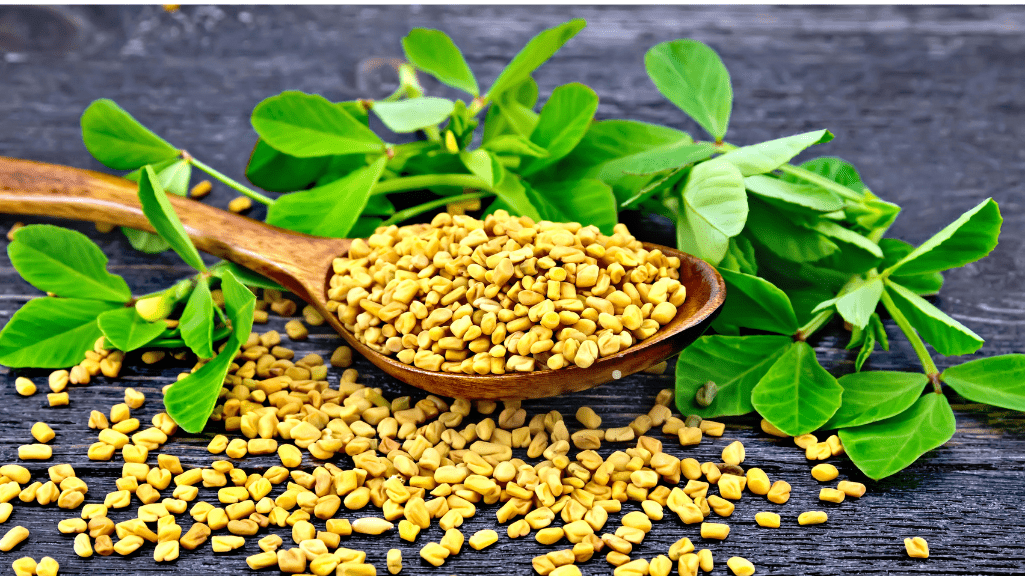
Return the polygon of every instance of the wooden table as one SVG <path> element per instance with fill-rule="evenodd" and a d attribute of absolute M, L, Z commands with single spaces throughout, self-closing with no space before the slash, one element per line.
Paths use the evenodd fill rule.
<path fill-rule="evenodd" d="M 643 72 L 642 54 L 656 42 L 682 37 L 698 38 L 717 48 L 731 72 L 736 96 L 729 137 L 741 144 L 827 127 L 837 138 L 819 151 L 852 161 L 874 192 L 905 207 L 891 234 L 917 244 L 988 195 L 1000 201 L 1005 220 L 1002 242 L 990 258 L 949 273 L 937 305 L 988 340 L 979 356 L 1021 351 L 1025 338 L 1025 291 L 1022 286 L 1025 95 L 1025 10 L 1019 7 L 845 7 L 811 8 L 741 7 L 287 7 L 186 7 L 171 15 L 156 7 L 0 8 L 0 154 L 99 169 L 80 142 L 78 117 L 92 99 L 110 96 L 170 141 L 239 180 L 255 136 L 247 119 L 259 100 L 288 88 L 320 93 L 334 100 L 383 96 L 393 81 L 374 60 L 401 56 L 399 39 L 412 26 L 439 27 L 452 35 L 485 86 L 532 34 L 571 17 L 585 17 L 591 25 L 537 73 L 543 100 L 556 84 L 582 80 L 601 95 L 598 117 L 657 121 L 698 133 L 696 127 L 660 96 Z M 842 475 L 869 484 L 865 498 L 829 508 L 829 523 L 801 529 L 792 519 L 802 510 L 822 508 L 803 453 L 789 442 L 765 437 L 752 417 L 732 420 L 724 438 L 684 450 L 666 438 L 671 452 L 711 461 L 730 439 L 744 440 L 748 462 L 795 486 L 782 529 L 758 529 L 752 515 L 767 506 L 745 497 L 729 521 L 734 531 L 726 542 L 701 542 L 696 527 L 669 520 L 659 523 L 634 555 L 652 558 L 682 535 L 712 549 L 721 575 L 728 556 L 741 555 L 756 563 L 759 575 L 1008 574 L 1025 572 L 1025 520 L 1019 510 L 1025 491 L 1025 421 L 1022 414 L 970 404 L 953 396 L 959 429 L 952 441 L 886 482 L 867 482 L 847 459 L 837 461 Z M 83 455 L 96 434 L 85 426 L 90 409 L 108 410 L 130 385 L 145 390 L 150 398 L 139 416 L 147 420 L 160 409 L 159 389 L 186 367 L 169 363 L 149 367 L 129 361 L 121 378 L 72 389 L 70 407 L 48 409 L 43 394 L 21 399 L 12 390 L 15 375 L 30 375 L 45 389 L 45 371 L 13 371 L 0 366 L 0 463 L 14 462 L 32 421 L 45 420 L 58 432 L 53 462 L 27 464 L 38 475 L 51 463 L 70 462 L 90 485 L 89 502 L 101 501 L 120 471 L 120 462 L 91 463 Z M 33 531 L 28 542 L 0 557 L 0 574 L 11 574 L 10 561 L 22 555 L 57 557 L 63 574 L 247 573 L 244 559 L 257 545 L 215 558 L 207 545 L 169 565 L 154 565 L 150 546 L 132 557 L 78 558 L 55 526 L 67 511 L 19 504 L 4 528 L 20 523 Z M 438 570 L 419 560 L 418 547 L 441 536 L 436 525 L 411 546 L 395 537 L 354 537 L 345 545 L 366 550 L 382 574 L 387 548 L 403 549 L 407 574 L 531 574 L 530 558 L 547 550 L 530 539 L 505 539 L 484 554 L 467 549 Z M 658 390 L 674 385 L 672 376 L 635 376 L 576 395 L 524 403 L 530 413 L 558 409 L 569 418 L 584 403 L 595 407 L 609 425 L 623 425 L 649 408 Z M 173 253 L 150 258 L 133 251 L 119 233 L 99 234 L 89 225 L 67 224 L 95 238 L 137 294 L 159 288 L 188 272 Z M 5 256 L 0 261 L 0 324 L 37 292 L 16 275 Z M 820 357 L 837 375 L 853 370 L 842 327 L 833 324 L 815 343 Z M 207 465 L 213 458 L 204 449 L 210 435 L 177 435 L 165 448 L 191 466 Z M 893 350 L 873 356 L 870 368 L 918 370 L 914 354 L 890 324 Z M 418 393 L 358 361 L 363 380 L 394 395 Z M 907 558 L 901 539 L 912 534 L 928 538 L 933 556 L 925 561 Z M 319 330 L 297 350 L 326 353 L 339 343 L 335 335 Z M 494 524 L 493 510 L 486 510 L 462 526 L 466 533 Z M 217 185 L 208 201 L 223 208 L 234 195 Z M 603 558 L 581 566 L 585 574 L 611 573 Z M 258 469 L 274 462 L 265 456 L 243 464 Z M 15 219 L 0 216 L 0 229 L 6 231 Z M 274 318 L 267 327 L 281 330 L 284 320 Z"/>

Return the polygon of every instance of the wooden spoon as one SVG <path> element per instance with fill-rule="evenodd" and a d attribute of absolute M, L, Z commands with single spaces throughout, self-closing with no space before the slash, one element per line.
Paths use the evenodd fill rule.
<path fill-rule="evenodd" d="M 441 396 L 475 399 L 518 399 L 546 397 L 586 389 L 642 370 L 673 356 L 701 335 L 715 318 L 725 298 L 725 282 L 712 266 L 693 256 L 668 247 L 644 244 L 649 250 L 657 248 L 667 255 L 681 258 L 680 280 L 687 288 L 687 299 L 675 318 L 652 337 L 613 356 L 600 359 L 587 369 L 571 367 L 553 371 L 519 372 L 501 375 L 466 375 L 422 370 L 371 350 L 355 338 L 325 306 L 333 259 L 347 253 L 351 240 L 315 237 L 275 227 L 172 194 L 169 198 L 187 232 L 198 249 L 246 267 L 272 279 L 315 307 L 341 336 L 362 355 L 395 378 Z M 48 216 L 117 225 L 153 232 L 137 200 L 137 185 L 125 179 L 101 173 L 57 165 L 0 157 L 0 213 Z"/>

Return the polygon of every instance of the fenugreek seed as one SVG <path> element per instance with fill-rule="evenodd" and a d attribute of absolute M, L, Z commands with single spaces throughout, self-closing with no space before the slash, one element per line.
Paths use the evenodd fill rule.
<path fill-rule="evenodd" d="M 753 494 L 760 495 L 766 495 L 772 486 L 769 479 L 765 472 L 759 468 L 751 468 L 746 472 L 747 482 L 747 487 Z"/>
<path fill-rule="evenodd" d="M 134 535 L 127 535 L 114 544 L 113 550 L 120 555 L 125 556 L 131 554 L 137 550 L 143 545 L 144 541 L 142 537 Z"/>
<path fill-rule="evenodd" d="M 755 515 L 755 519 L 759 526 L 773 528 L 778 528 L 780 525 L 780 515 L 770 512 L 760 512 Z"/>
<path fill-rule="evenodd" d="M 565 533 L 562 527 L 550 527 L 539 530 L 535 536 L 537 542 L 543 545 L 553 545 L 564 537 Z"/>
<path fill-rule="evenodd" d="M 864 484 L 856 482 L 844 481 L 840 481 L 837 486 L 837 489 L 845 493 L 847 496 L 852 497 L 859 498 L 865 494 L 866 488 Z"/>
<path fill-rule="evenodd" d="M 108 556 L 114 553 L 114 545 L 109 535 L 104 534 L 96 537 L 93 542 L 93 551 L 101 556 Z"/>
<path fill-rule="evenodd" d="M 420 549 L 420 556 L 427 562 L 437 567 L 442 566 L 450 554 L 449 550 L 437 543 L 433 542 L 430 542 Z"/>
<path fill-rule="evenodd" d="M 365 534 L 377 535 L 394 528 L 394 524 L 378 517 L 364 517 L 352 521 L 351 526 L 353 532 Z"/>
<path fill-rule="evenodd" d="M 60 393 L 53 393 L 47 394 L 47 398 L 49 406 L 53 407 L 60 406 L 65 406 L 69 404 L 69 396 L 67 392 L 62 392 Z"/>
<path fill-rule="evenodd" d="M 773 483 L 767 495 L 767 499 L 771 502 L 778 504 L 785 504 L 790 498 L 791 487 L 787 482 L 780 480 Z"/>
<path fill-rule="evenodd" d="M 35 394 L 37 389 L 34 383 L 26 377 L 18 377 L 15 381 L 15 386 L 17 393 L 23 396 L 29 396 Z"/>
<path fill-rule="evenodd" d="M 726 524 L 703 522 L 701 525 L 700 533 L 702 538 L 724 540 L 728 535 L 730 531 L 730 527 Z"/>
<path fill-rule="evenodd" d="M 836 467 L 831 464 L 818 464 L 812 468 L 811 475 L 817 480 L 821 482 L 826 482 L 834 480 L 838 475 L 839 473 Z"/>
<path fill-rule="evenodd" d="M 675 561 L 679 560 L 680 557 L 686 554 L 693 552 L 694 547 L 689 538 L 685 537 L 672 544 L 669 549 L 668 554 L 670 560 Z"/>
<path fill-rule="evenodd" d="M 285 330 L 290 339 L 294 341 L 299 341 L 306 340 L 309 334 L 308 330 L 302 322 L 298 320 L 291 320 L 285 324 Z"/>
<path fill-rule="evenodd" d="M 723 462 L 730 465 L 737 466 L 743 462 L 745 458 L 745 450 L 743 444 L 738 441 L 734 441 L 723 449 L 722 456 Z"/>
<path fill-rule="evenodd" d="M 195 522 L 180 540 L 181 547 L 187 550 L 192 550 L 203 544 L 209 538 L 211 531 L 207 525 L 201 522 Z"/>
<path fill-rule="evenodd" d="M 710 549 L 702 549 L 697 552 L 699 566 L 703 572 L 711 572 L 714 567 L 714 560 Z"/>
<path fill-rule="evenodd" d="M 468 544 L 475 550 L 481 550 L 488 547 L 497 542 L 498 536 L 496 531 L 488 529 L 476 531 L 469 539 Z"/>
<path fill-rule="evenodd" d="M 750 576 L 755 574 L 755 567 L 751 562 L 741 557 L 735 556 L 727 559 L 727 565 L 735 576 Z"/>
<path fill-rule="evenodd" d="M 246 562 L 250 569 L 255 570 L 276 566 L 278 562 L 276 551 L 265 551 L 247 557 Z"/>
<path fill-rule="evenodd" d="M 568 564 L 561 566 L 557 567 L 549 573 L 549 576 L 581 576 L 581 572 L 579 568 L 574 564 Z"/>
<path fill-rule="evenodd" d="M 602 419 L 590 407 L 584 406 L 578 409 L 576 413 L 576 418 L 585 428 L 593 430 L 600 427 Z"/>
<path fill-rule="evenodd" d="M 166 540 L 158 543 L 154 550 L 154 560 L 157 562 L 167 562 L 175 560 L 179 557 L 179 552 L 180 546 L 178 540 Z"/>
<path fill-rule="evenodd" d="M 699 388 L 695 394 L 695 403 L 702 408 L 710 406 L 716 397 L 718 390 L 716 383 L 712 381 L 708 381 Z"/>
<path fill-rule="evenodd" d="M 678 435 L 679 441 L 682 446 L 696 445 L 701 443 L 702 435 L 700 428 L 692 427 L 684 427 L 679 430 Z"/>
<path fill-rule="evenodd" d="M 786 438 L 790 436 L 777 428 L 767 420 L 763 418 L 760 423 L 761 430 L 764 432 L 773 436 Z"/>
<path fill-rule="evenodd" d="M 202 180 L 190 189 L 189 196 L 197 199 L 202 198 L 209 194 L 212 189 L 212 183 L 208 180 Z"/>
<path fill-rule="evenodd" d="M 94 429 L 106 429 L 109 425 L 106 415 L 98 411 L 95 410 L 91 411 L 88 423 L 89 428 Z"/>
<path fill-rule="evenodd" d="M 15 576 L 32 576 L 36 575 L 37 567 L 36 561 L 30 557 L 23 557 L 15 560 L 12 564 L 12 568 Z"/>
<path fill-rule="evenodd" d="M 19 445 L 18 454 L 20 460 L 46 460 L 52 458 L 52 449 L 50 446 L 43 444 Z"/>
<path fill-rule="evenodd" d="M 703 434 L 714 437 L 721 437 L 725 430 L 725 423 L 712 421 L 707 419 L 700 422 L 699 427 L 703 433 Z"/>
<path fill-rule="evenodd" d="M 808 511 L 800 514 L 798 518 L 799 525 L 809 525 L 820 524 L 826 522 L 828 518 L 827 514 L 822 511 Z"/>
<path fill-rule="evenodd" d="M 574 445 L 581 450 L 595 450 L 600 448 L 601 444 L 601 440 L 604 435 L 601 431 L 588 429 L 584 429 L 573 433 L 571 439 Z"/>
<path fill-rule="evenodd" d="M 923 538 L 919 537 L 914 537 L 912 538 L 905 538 L 904 543 L 907 555 L 912 558 L 929 558 L 929 549 L 927 541 Z"/>
<path fill-rule="evenodd" d="M 835 503 L 842 503 L 845 497 L 845 493 L 841 490 L 830 488 L 821 488 L 819 496 L 819 500 Z"/>
<path fill-rule="evenodd" d="M 23 541 L 29 536 L 29 530 L 21 526 L 15 526 L 6 532 L 4 536 L 0 540 L 0 551 L 8 552 Z"/>
<path fill-rule="evenodd" d="M 74 539 L 73 547 L 74 551 L 79 557 L 86 558 L 93 556 L 93 548 L 88 534 L 80 533 Z"/>
<path fill-rule="evenodd" d="M 810 446 L 814 445 L 818 443 L 817 437 L 813 434 L 807 434 L 801 435 L 794 437 L 794 441 L 796 445 L 803 449 L 807 449 Z"/>
<path fill-rule="evenodd" d="M 230 201 L 228 205 L 228 210 L 234 213 L 239 214 L 249 210 L 252 206 L 252 200 L 245 196 L 238 196 Z"/>
<path fill-rule="evenodd" d="M 28 484 L 31 479 L 31 472 L 25 467 L 18 465 L 4 465 L 0 467 L 0 474 L 10 479 L 19 484 Z"/>

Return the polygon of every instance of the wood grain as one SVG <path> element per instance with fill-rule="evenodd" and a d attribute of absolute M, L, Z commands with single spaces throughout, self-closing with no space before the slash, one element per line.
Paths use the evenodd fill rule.
<path fill-rule="evenodd" d="M 395 84 L 385 69 L 362 65 L 374 59 L 402 56 L 398 40 L 414 25 L 444 29 L 462 49 L 484 87 L 532 34 L 572 17 L 585 17 L 590 25 L 537 73 L 542 101 L 557 84 L 580 80 L 598 91 L 600 118 L 628 118 L 669 124 L 696 134 L 699 130 L 657 93 L 640 66 L 647 47 L 664 40 L 691 36 L 715 46 L 732 74 L 735 95 L 728 139 L 741 145 L 827 127 L 837 139 L 801 158 L 830 154 L 852 161 L 875 193 L 906 208 L 889 235 L 918 244 L 989 195 L 1000 201 L 1005 223 L 1000 245 L 988 259 L 945 274 L 946 284 L 935 304 L 988 340 L 978 357 L 1022 351 L 1025 340 L 1025 234 L 1022 88 L 1025 84 L 1025 11 L 1020 7 L 832 6 L 472 7 L 468 6 L 246 7 L 186 6 L 173 15 L 154 7 L 37 8 L 80 23 L 76 37 L 56 38 L 66 28 L 19 25 L 28 9 L 0 7 L 1 39 L 0 154 L 99 169 L 80 143 L 78 117 L 92 98 L 110 97 L 174 144 L 239 180 L 255 138 L 247 115 L 262 98 L 289 88 L 321 93 L 334 100 L 385 96 Z M 952 394 L 959 427 L 952 441 L 883 483 L 866 481 L 846 459 L 836 461 L 843 477 L 867 482 L 866 497 L 827 508 L 829 523 L 801 528 L 793 520 L 799 512 L 821 506 L 803 454 L 788 443 L 761 435 L 753 419 L 734 419 L 723 438 L 687 450 L 663 441 L 673 454 L 712 461 L 733 438 L 746 442 L 748 462 L 795 486 L 792 501 L 779 509 L 785 524 L 778 530 L 758 529 L 751 518 L 770 505 L 749 496 L 738 503 L 729 540 L 711 544 L 719 575 L 728 556 L 743 555 L 759 566 L 757 574 L 822 576 L 997 575 L 1025 573 L 1025 520 L 1019 512 L 1025 485 L 1025 420 L 1021 414 L 960 401 Z M 0 463 L 13 462 L 32 422 L 44 419 L 58 431 L 54 462 L 71 462 L 90 485 L 89 502 L 101 501 L 120 471 L 120 462 L 90 463 L 82 455 L 96 434 L 84 426 L 90 409 L 109 410 L 129 385 L 145 389 L 150 399 L 139 413 L 144 421 L 157 411 L 159 390 L 188 365 L 143 366 L 131 358 L 122 378 L 72 390 L 70 407 L 47 409 L 43 397 L 19 398 L 12 389 L 14 373 L 1 368 Z M 215 557 L 206 547 L 164 567 L 153 564 L 148 547 L 132 558 L 77 558 L 55 526 L 68 512 L 20 504 L 3 529 L 19 522 L 33 530 L 29 541 L 0 558 L 0 574 L 11 574 L 10 561 L 21 555 L 58 557 L 62 574 L 248 574 L 243 558 L 257 549 L 252 542 L 241 552 Z M 352 538 L 346 545 L 364 549 L 383 574 L 385 552 L 393 546 L 403 549 L 407 574 L 531 574 L 530 557 L 548 551 L 531 539 L 505 540 L 483 554 L 468 549 L 437 570 L 417 557 L 420 544 L 441 537 L 436 526 L 411 545 L 394 538 Z M 530 414 L 556 409 L 569 416 L 581 405 L 594 406 L 609 426 L 621 426 L 648 409 L 658 389 L 672 386 L 672 377 L 641 374 L 583 392 L 523 403 Z M 100 236 L 89 225 L 74 225 L 97 241 L 137 294 L 161 288 L 190 272 L 173 254 L 151 257 L 134 252 L 117 232 Z M 837 376 L 853 370 L 854 354 L 843 349 L 849 335 L 835 323 L 813 341 L 820 360 Z M 21 280 L 0 255 L 0 324 L 37 292 Z M 919 370 L 914 353 L 888 322 L 892 348 L 869 359 L 870 369 Z M 696 528 L 664 520 L 636 550 L 650 559 L 682 535 L 700 543 Z M 166 450 L 191 465 L 207 465 L 213 458 L 203 449 L 210 434 L 176 437 Z M 365 382 L 393 395 L 421 395 L 360 359 L 356 366 Z M 329 353 L 341 340 L 323 326 L 307 342 L 287 343 L 299 352 Z M 906 558 L 901 539 L 912 534 L 929 539 L 933 557 L 925 561 Z M 492 509 L 464 523 L 464 533 L 494 525 Z M 206 203 L 224 208 L 234 194 L 217 185 Z M 608 566 L 600 558 L 582 566 L 584 574 L 609 574 Z M 941 368 L 966 360 L 933 355 Z M 274 462 L 264 457 L 244 463 L 258 470 Z M 444 88 L 425 79 L 430 94 L 450 95 Z M 45 372 L 18 372 L 44 383 Z M 29 463 L 38 476 L 47 463 Z M 281 330 L 284 318 L 264 327 Z M 16 220 L 0 217 L 0 230 Z"/>

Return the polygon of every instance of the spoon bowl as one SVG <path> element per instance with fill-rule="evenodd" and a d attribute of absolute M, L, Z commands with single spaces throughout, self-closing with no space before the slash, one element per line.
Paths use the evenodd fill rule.
<path fill-rule="evenodd" d="M 547 397 L 585 389 L 641 371 L 674 355 L 702 334 L 717 315 L 725 298 L 725 283 L 713 267 L 698 258 L 671 248 L 650 244 L 644 246 L 681 259 L 680 282 L 686 286 L 687 298 L 674 319 L 651 337 L 616 354 L 599 359 L 588 368 L 570 367 L 561 369 L 491 375 L 471 375 L 426 371 L 371 350 L 343 327 L 336 315 L 327 311 L 327 290 L 334 258 L 345 255 L 352 240 L 316 237 L 282 229 L 188 199 L 172 195 L 168 196 L 185 229 L 198 249 L 238 264 L 274 280 L 316 308 L 350 346 L 388 374 L 404 382 L 442 396 L 475 399 L 508 400 Z M 117 225 L 153 232 L 139 204 L 135 182 L 96 172 L 57 165 L 0 157 L 0 213 L 47 216 Z"/>

